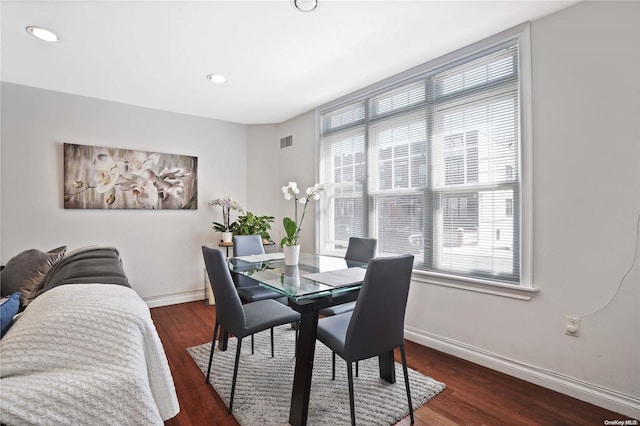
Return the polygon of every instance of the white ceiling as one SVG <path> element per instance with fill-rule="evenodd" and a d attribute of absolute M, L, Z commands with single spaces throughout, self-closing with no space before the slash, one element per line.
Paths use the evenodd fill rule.
<path fill-rule="evenodd" d="M 321 0 L 317 11 L 305 13 L 295 10 L 289 0 L 259 1 L 4 1 L 0 3 L 2 48 L 1 77 L 3 81 L 163 110 L 248 124 L 281 122 L 363 87 L 526 21 L 533 20 L 568 6 L 577 1 L 355 1 Z M 56 32 L 62 39 L 54 44 L 42 42 L 24 31 L 30 25 L 45 27 Z M 226 75 L 228 81 L 220 86 L 205 79 L 210 72 Z"/>

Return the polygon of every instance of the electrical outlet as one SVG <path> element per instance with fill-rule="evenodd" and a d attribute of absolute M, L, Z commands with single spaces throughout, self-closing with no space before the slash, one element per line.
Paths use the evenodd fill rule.
<path fill-rule="evenodd" d="M 564 324 L 565 322 L 565 334 L 576 337 L 578 336 L 580 326 L 580 322 L 579 318 L 567 315 L 566 314 Z"/>

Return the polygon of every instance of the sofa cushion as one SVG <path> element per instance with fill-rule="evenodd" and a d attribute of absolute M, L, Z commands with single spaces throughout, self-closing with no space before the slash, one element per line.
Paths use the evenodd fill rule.
<path fill-rule="evenodd" d="M 66 246 L 62 246 L 45 253 L 36 249 L 27 250 L 20 253 L 9 260 L 1 273 L 1 295 L 4 296 L 10 295 L 16 292 L 21 292 L 24 300 L 31 291 L 38 287 L 50 268 L 62 259 L 66 251 Z"/>
<path fill-rule="evenodd" d="M 17 313 L 20 307 L 20 292 L 16 292 L 10 296 L 4 297 L 0 303 L 0 337 L 4 336 L 5 333 L 12 324 L 13 322 L 13 318 Z"/>

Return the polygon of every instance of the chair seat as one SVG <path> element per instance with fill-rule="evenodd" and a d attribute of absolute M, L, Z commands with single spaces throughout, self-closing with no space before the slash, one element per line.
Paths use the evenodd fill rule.
<path fill-rule="evenodd" d="M 341 314 L 352 311 L 355 309 L 356 302 L 354 301 L 322 309 L 319 311 L 321 315 L 326 316 L 332 316 Z"/>
<path fill-rule="evenodd" d="M 340 356 L 345 358 L 344 350 L 346 333 L 352 316 L 352 312 L 347 312 L 345 313 L 324 318 L 323 318 L 318 321 L 317 332 L 317 339 L 324 343 L 327 347 Z"/>
<path fill-rule="evenodd" d="M 276 299 L 272 299 L 284 305 L 288 306 L 288 297 L 284 296 Z"/>
<path fill-rule="evenodd" d="M 255 302 L 243 305 L 246 322 L 244 330 L 228 330 L 236 336 L 243 337 L 276 326 L 292 322 L 296 322 L 300 320 L 300 314 L 294 311 L 290 308 L 274 300 L 270 299 Z"/>
<path fill-rule="evenodd" d="M 274 291 L 258 285 L 250 287 L 238 287 L 237 292 L 241 299 L 247 302 L 251 302 L 260 301 L 268 299 L 272 299 L 281 297 L 281 295 Z"/>

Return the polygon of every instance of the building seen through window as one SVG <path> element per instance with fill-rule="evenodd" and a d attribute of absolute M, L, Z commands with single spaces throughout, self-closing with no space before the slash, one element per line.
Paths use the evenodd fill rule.
<path fill-rule="evenodd" d="M 346 104 L 321 112 L 321 180 L 327 190 L 321 204 L 320 225 L 321 250 L 326 253 L 341 252 L 351 236 L 378 238 L 378 250 L 381 255 L 411 253 L 416 255 L 414 269 L 443 273 L 463 277 L 476 277 L 517 284 L 519 280 L 519 227 L 520 155 L 518 47 L 515 38 L 501 46 L 488 49 L 485 55 L 477 55 L 419 76 Z"/>

